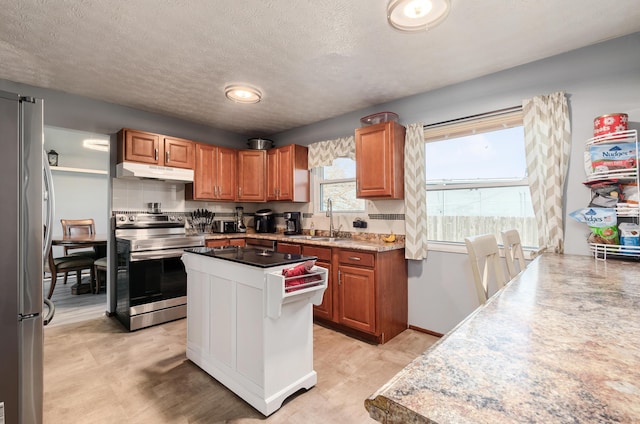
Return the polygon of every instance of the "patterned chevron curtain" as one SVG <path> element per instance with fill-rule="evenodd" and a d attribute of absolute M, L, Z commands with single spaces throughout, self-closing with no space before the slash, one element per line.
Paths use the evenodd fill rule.
<path fill-rule="evenodd" d="M 334 159 L 341 157 L 347 157 L 355 160 L 355 141 L 354 136 L 349 136 L 347 137 L 313 143 L 308 146 L 308 169 L 312 169 L 316 167 L 325 166 L 331 166 Z"/>
<path fill-rule="evenodd" d="M 539 247 L 557 253 L 562 253 L 564 249 L 563 218 L 563 211 L 562 200 L 565 181 L 567 175 L 571 144 L 571 134 L 567 100 L 564 92 L 558 92 L 547 95 L 542 95 L 523 101 L 523 120 L 527 169 L 533 207 L 538 229 Z"/>
<path fill-rule="evenodd" d="M 405 153 L 404 183 L 405 195 L 404 201 L 405 207 L 405 259 L 421 260 L 427 258 L 427 234 L 426 201 L 425 160 L 425 150 L 424 129 L 422 123 L 415 123 L 407 126 L 405 140 Z"/>

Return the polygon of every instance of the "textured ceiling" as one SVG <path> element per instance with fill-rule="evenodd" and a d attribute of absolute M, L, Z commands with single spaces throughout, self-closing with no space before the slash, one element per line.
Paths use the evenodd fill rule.
<path fill-rule="evenodd" d="M 0 0 L 0 78 L 53 89 L 176 117 L 251 136 L 265 136 L 371 106 L 467 80 L 640 30 L 640 8 L 635 0 L 452 0 L 452 12 L 441 25 L 425 33 L 400 33 L 386 23 L 386 0 L 128 0 Z M 225 99 L 222 88 L 231 83 L 248 83 L 263 90 L 263 101 L 253 105 L 239 105 Z"/>

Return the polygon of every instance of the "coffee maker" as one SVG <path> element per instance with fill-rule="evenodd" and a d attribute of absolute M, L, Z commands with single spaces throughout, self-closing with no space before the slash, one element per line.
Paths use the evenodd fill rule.
<path fill-rule="evenodd" d="M 300 212 L 283 212 L 283 216 L 285 220 L 285 229 L 284 234 L 287 235 L 301 234 L 301 217 Z"/>
<path fill-rule="evenodd" d="M 276 233 L 275 217 L 273 211 L 270 209 L 262 209 L 254 212 L 254 227 L 256 233 Z"/>

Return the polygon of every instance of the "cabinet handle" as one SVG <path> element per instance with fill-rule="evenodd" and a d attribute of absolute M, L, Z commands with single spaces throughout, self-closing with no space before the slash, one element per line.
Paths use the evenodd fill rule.
<path fill-rule="evenodd" d="M 242 195 L 242 187 L 238 187 L 238 197 L 241 197 Z"/>
<path fill-rule="evenodd" d="M 169 151 L 166 151 L 165 154 L 165 163 L 169 163 L 170 160 Z"/>
<path fill-rule="evenodd" d="M 348 259 L 356 261 L 360 261 L 362 259 L 359 257 L 355 257 L 352 256 L 348 257 Z"/>
<path fill-rule="evenodd" d="M 154 155 L 156 162 L 158 159 L 158 149 L 156 149 L 158 148 L 154 149 Z"/>
<path fill-rule="evenodd" d="M 214 186 L 214 197 L 216 197 L 217 199 L 218 195 L 218 191 L 219 193 L 218 186 Z"/>
<path fill-rule="evenodd" d="M 338 270 L 338 285 L 341 285 L 341 272 L 342 271 Z"/>

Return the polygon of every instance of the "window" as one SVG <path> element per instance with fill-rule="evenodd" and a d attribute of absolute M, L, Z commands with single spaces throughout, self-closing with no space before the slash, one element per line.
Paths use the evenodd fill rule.
<path fill-rule="evenodd" d="M 451 242 L 463 242 L 468 235 L 494 234 L 500 242 L 500 231 L 513 228 L 519 231 L 524 246 L 537 247 L 537 229 L 528 185 L 521 111 L 503 115 L 464 121 L 425 129 L 425 162 L 428 232 L 430 241 Z"/>
<path fill-rule="evenodd" d="M 315 168 L 317 177 L 319 213 L 327 210 L 327 199 L 332 198 L 333 212 L 362 212 L 366 209 L 364 199 L 360 199 L 356 198 L 355 161 L 349 158 L 336 158 L 331 166 L 327 166 Z"/>

